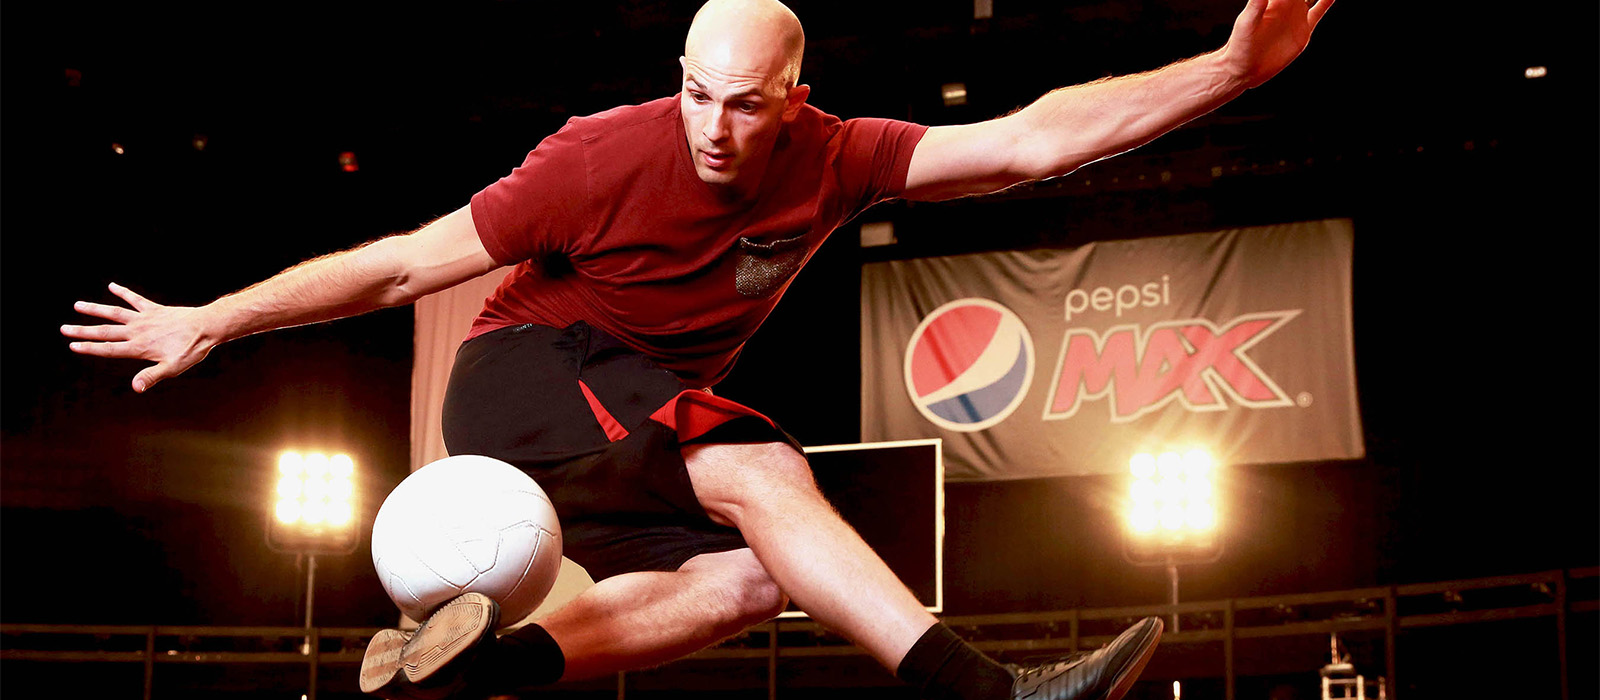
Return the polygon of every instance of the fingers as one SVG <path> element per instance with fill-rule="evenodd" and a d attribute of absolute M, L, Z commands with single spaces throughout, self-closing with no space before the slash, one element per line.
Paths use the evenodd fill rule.
<path fill-rule="evenodd" d="M 84 314 L 120 323 L 127 323 L 136 317 L 136 313 L 126 308 L 82 301 L 74 304 L 74 310 Z"/>
<path fill-rule="evenodd" d="M 76 353 L 100 357 L 146 359 L 143 353 L 128 342 L 74 342 L 69 344 L 69 348 Z M 132 387 L 135 392 L 142 393 L 172 374 L 172 364 L 168 362 L 161 362 L 144 369 L 136 374 L 132 382 Z"/>
<path fill-rule="evenodd" d="M 69 349 L 75 353 L 100 357 L 121 358 L 141 358 L 142 354 L 140 350 L 134 347 L 131 342 L 74 342 L 69 344 Z"/>
<path fill-rule="evenodd" d="M 1245 8 L 1235 21 L 1234 32 L 1235 36 L 1248 35 L 1253 32 L 1263 15 L 1268 4 L 1267 0 L 1248 0 Z"/>
<path fill-rule="evenodd" d="M 62 325 L 61 332 L 64 336 L 82 340 L 107 341 L 125 341 L 131 337 L 129 329 L 123 325 L 107 325 L 90 326 L 76 325 Z"/>
<path fill-rule="evenodd" d="M 157 305 L 138 294 L 124 287 L 115 283 L 109 283 L 108 288 L 111 292 L 131 305 L 134 309 L 142 312 L 151 307 Z"/>
<path fill-rule="evenodd" d="M 168 363 L 159 363 L 143 370 L 136 375 L 132 382 L 132 388 L 139 393 L 143 393 L 156 383 L 168 377 L 170 370 Z"/>
<path fill-rule="evenodd" d="M 1335 0 L 1318 0 L 1318 2 L 1310 8 L 1308 15 L 1308 19 L 1312 29 L 1319 23 L 1328 10 L 1334 3 Z"/>

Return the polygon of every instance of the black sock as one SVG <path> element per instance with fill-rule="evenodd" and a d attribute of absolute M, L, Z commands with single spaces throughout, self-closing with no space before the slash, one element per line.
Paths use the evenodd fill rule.
<path fill-rule="evenodd" d="M 897 669 L 898 678 L 918 688 L 922 697 L 931 700 L 997 700 L 1010 698 L 1014 678 L 1009 671 L 960 638 L 943 623 L 935 623 L 909 650 Z"/>
<path fill-rule="evenodd" d="M 564 654 L 553 638 L 538 624 L 531 623 L 511 633 L 492 641 L 485 640 L 484 648 L 479 651 L 471 673 L 475 684 L 491 691 L 507 691 L 550 684 L 559 680 L 564 672 L 565 662 Z"/>

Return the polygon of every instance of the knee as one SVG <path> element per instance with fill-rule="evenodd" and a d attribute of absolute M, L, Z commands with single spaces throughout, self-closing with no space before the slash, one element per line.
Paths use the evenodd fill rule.
<path fill-rule="evenodd" d="M 701 575 L 713 590 L 707 592 L 706 601 L 716 601 L 722 611 L 717 616 L 732 628 L 740 629 L 769 620 L 783 611 L 789 602 L 787 597 L 749 549 L 701 556 L 686 564 L 683 570 Z"/>
<path fill-rule="evenodd" d="M 744 573 L 740 578 L 737 592 L 733 595 L 737 601 L 737 619 L 741 627 L 746 627 L 764 622 L 773 618 L 783 612 L 788 603 L 788 598 L 765 570 Z"/>

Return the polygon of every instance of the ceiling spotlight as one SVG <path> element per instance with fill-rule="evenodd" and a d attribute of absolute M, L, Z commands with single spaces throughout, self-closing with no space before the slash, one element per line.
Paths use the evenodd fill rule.
<path fill-rule="evenodd" d="M 1525 69 L 1525 78 L 1530 79 L 1545 78 L 1548 73 L 1547 67 L 1543 66 L 1533 66 Z"/>

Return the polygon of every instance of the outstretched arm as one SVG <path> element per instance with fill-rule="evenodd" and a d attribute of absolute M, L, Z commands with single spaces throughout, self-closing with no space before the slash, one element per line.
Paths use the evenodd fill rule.
<path fill-rule="evenodd" d="M 1223 104 L 1280 72 L 1305 49 L 1312 31 L 1335 0 L 1248 0 L 1224 48 L 1150 72 L 1055 90 L 1029 106 L 1005 117 L 975 124 L 930 128 L 914 151 L 907 179 L 905 198 L 927 201 L 993 192 L 1023 182 L 1063 175 L 1091 162 L 1131 150 Z"/>
<path fill-rule="evenodd" d="M 100 325 L 65 325 L 60 332 L 77 341 L 69 344 L 72 351 L 94 356 L 143 359 L 156 363 L 140 371 L 133 380 L 133 390 L 143 392 L 158 382 L 179 374 L 204 358 L 217 344 L 263 331 L 330 320 L 412 302 L 421 297 L 486 273 L 498 266 L 481 244 L 468 207 L 464 207 L 409 234 L 389 237 L 343 252 L 317 258 L 294 267 L 263 282 L 200 307 L 180 307 L 159 305 L 115 283 L 109 289 L 132 308 L 78 301 L 75 310 L 112 322 Z"/>

